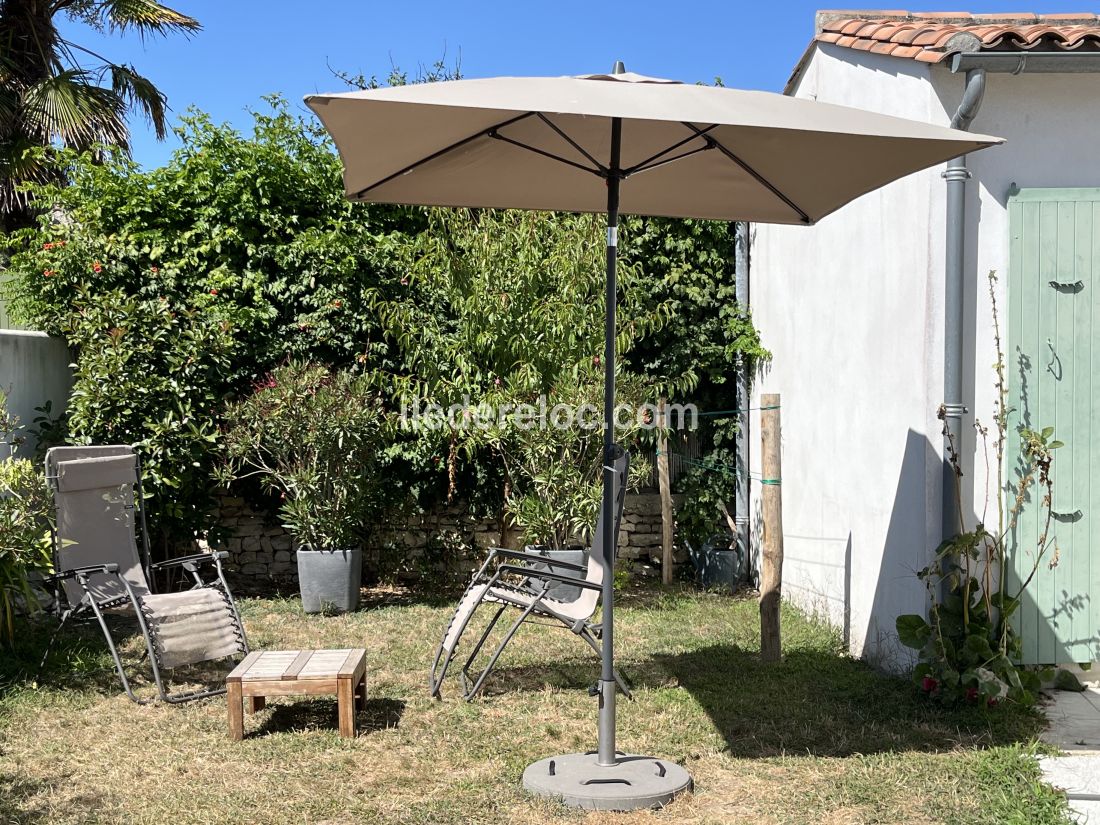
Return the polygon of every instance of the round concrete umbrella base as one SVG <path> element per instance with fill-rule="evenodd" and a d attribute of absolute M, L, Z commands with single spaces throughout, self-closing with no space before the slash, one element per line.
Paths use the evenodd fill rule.
<path fill-rule="evenodd" d="M 670 761 L 640 755 L 619 755 L 617 765 L 600 766 L 594 753 L 576 753 L 547 758 L 528 765 L 523 775 L 523 785 L 526 790 L 536 795 L 557 799 L 569 806 L 592 810 L 624 811 L 665 806 L 678 794 L 692 788 L 692 779 L 684 768 Z"/>

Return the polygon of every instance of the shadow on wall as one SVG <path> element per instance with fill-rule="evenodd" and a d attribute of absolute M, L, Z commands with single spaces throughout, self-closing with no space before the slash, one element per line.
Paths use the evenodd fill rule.
<path fill-rule="evenodd" d="M 1056 665 L 1084 664 L 1100 661 L 1100 630 L 1092 597 L 1097 585 L 1089 553 L 1095 545 L 1095 518 L 1088 484 L 1083 494 L 1074 488 L 1074 472 L 1096 470 L 1079 457 L 1075 462 L 1072 434 L 1064 449 L 1056 452 L 1050 476 L 1055 486 L 1050 525 L 1045 524 L 1042 487 L 1034 483 L 1025 495 L 1023 508 L 1010 527 L 1006 541 L 1008 592 L 1013 595 L 1036 568 L 1027 590 L 1023 592 L 1013 624 L 1023 644 L 1023 664 Z M 1011 400 L 1016 407 L 1010 427 L 1009 439 L 1016 439 L 1015 426 L 1041 430 L 1046 423 L 1038 401 L 1044 387 L 1033 377 L 1043 368 L 1017 347 L 1010 360 L 1010 383 L 1014 383 L 1018 393 Z M 1011 501 L 1027 468 L 1020 450 L 1009 447 L 1006 490 Z M 1040 554 L 1040 536 L 1047 534 L 1048 549 Z M 1044 368 L 1053 376 L 1052 363 Z M 1055 391 L 1048 387 L 1046 392 L 1053 396 Z"/>
<path fill-rule="evenodd" d="M 927 607 L 927 594 L 924 584 L 917 579 L 916 573 L 929 563 L 937 537 L 929 535 L 928 516 L 930 512 L 939 513 L 942 507 L 937 497 L 941 486 L 927 483 L 930 475 L 941 473 L 942 463 L 936 450 L 926 436 L 910 429 L 907 435 L 889 522 L 875 584 L 875 591 L 864 630 L 863 656 L 877 667 L 894 672 L 906 671 L 915 663 L 915 652 L 901 645 L 897 637 L 895 626 L 897 616 L 910 613 L 925 614 Z"/>

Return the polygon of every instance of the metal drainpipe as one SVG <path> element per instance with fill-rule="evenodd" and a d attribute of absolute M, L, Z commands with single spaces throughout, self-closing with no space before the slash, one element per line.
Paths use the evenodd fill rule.
<path fill-rule="evenodd" d="M 737 571 L 743 576 L 749 569 L 750 528 L 749 449 L 750 420 L 748 411 L 749 403 L 749 377 L 740 363 L 737 379 L 737 405 L 740 410 L 740 430 L 738 434 L 736 467 L 737 471 L 737 494 L 734 512 L 735 523 L 739 534 L 737 538 L 741 545 L 743 570 Z M 735 297 L 741 309 L 747 309 L 750 303 L 749 280 L 749 224 L 744 221 L 738 221 L 735 228 Z"/>
<path fill-rule="evenodd" d="M 962 443 L 962 415 L 968 411 L 963 403 L 962 362 L 964 312 L 965 197 L 967 180 L 971 177 L 964 155 L 951 160 L 942 175 L 946 182 L 946 229 L 944 387 L 943 413 L 947 432 L 944 439 L 943 535 L 945 539 L 952 537 L 960 530 L 960 516 L 956 494 L 954 472 L 947 457 L 949 438 L 959 455 L 964 455 Z M 986 72 L 982 67 L 966 71 L 963 97 L 951 122 L 952 129 L 968 130 L 981 105 L 985 90 Z"/>

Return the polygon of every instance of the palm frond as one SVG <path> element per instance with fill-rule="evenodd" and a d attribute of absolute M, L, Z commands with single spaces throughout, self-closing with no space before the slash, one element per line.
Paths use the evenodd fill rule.
<path fill-rule="evenodd" d="M 129 107 L 140 110 L 154 130 L 159 141 L 166 137 L 166 115 L 167 98 L 149 79 L 137 73 L 133 66 L 110 65 L 113 93 Z"/>
<path fill-rule="evenodd" d="M 201 25 L 197 20 L 153 0 L 102 0 L 97 7 L 97 16 L 106 21 L 108 27 L 113 31 L 123 32 L 136 29 L 142 37 L 149 34 L 164 35 L 180 32 L 187 33 L 201 30 Z"/>
<path fill-rule="evenodd" d="M 30 193 L 21 187 L 28 183 L 45 184 L 58 175 L 57 165 L 49 158 L 49 151 L 29 139 L 20 138 L 0 144 L 0 215 L 27 208 L 32 199 Z"/>
<path fill-rule="evenodd" d="M 125 121 L 126 104 L 113 90 L 97 86 L 85 70 L 71 69 L 40 81 L 24 91 L 22 119 L 26 134 L 46 144 L 55 140 L 74 148 L 85 149 L 99 143 L 127 146 L 128 132 Z"/>

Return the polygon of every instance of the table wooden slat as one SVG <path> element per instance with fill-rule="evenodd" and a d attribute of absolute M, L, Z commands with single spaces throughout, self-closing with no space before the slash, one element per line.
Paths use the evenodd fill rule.
<path fill-rule="evenodd" d="M 282 679 L 289 680 L 297 679 L 299 674 L 305 665 L 309 662 L 315 651 L 311 650 L 301 650 L 291 664 L 282 675 Z"/>

